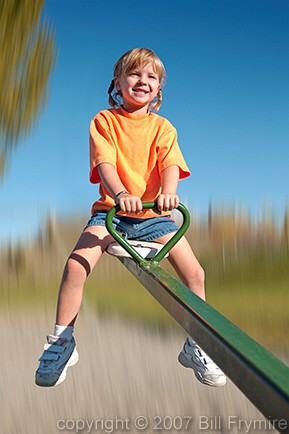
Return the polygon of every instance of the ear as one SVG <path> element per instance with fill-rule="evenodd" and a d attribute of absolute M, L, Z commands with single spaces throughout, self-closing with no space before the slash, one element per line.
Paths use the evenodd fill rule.
<path fill-rule="evenodd" d="M 117 91 L 121 90 L 119 79 L 116 75 L 114 78 L 114 81 L 115 87 Z"/>

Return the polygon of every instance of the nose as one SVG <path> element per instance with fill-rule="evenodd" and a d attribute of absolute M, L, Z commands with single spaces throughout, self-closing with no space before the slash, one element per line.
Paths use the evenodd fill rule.
<path fill-rule="evenodd" d="M 139 78 L 138 83 L 144 85 L 148 84 L 147 83 L 146 78 L 144 75 L 143 75 L 139 76 Z"/>

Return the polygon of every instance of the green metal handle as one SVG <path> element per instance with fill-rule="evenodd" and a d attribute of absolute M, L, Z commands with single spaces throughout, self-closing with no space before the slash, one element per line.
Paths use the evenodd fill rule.
<path fill-rule="evenodd" d="M 189 212 L 185 206 L 181 202 L 176 209 L 181 213 L 183 217 L 183 221 L 181 226 L 177 232 L 173 236 L 162 248 L 152 260 L 146 260 L 114 229 L 112 222 L 114 215 L 121 209 L 118 205 L 110 209 L 107 214 L 106 219 L 106 227 L 108 231 L 121 246 L 140 264 L 143 264 L 152 261 L 156 263 L 160 262 L 171 249 L 179 240 L 184 234 L 188 228 L 190 223 L 190 216 Z M 156 202 L 143 202 L 143 209 L 152 209 L 157 207 Z"/>

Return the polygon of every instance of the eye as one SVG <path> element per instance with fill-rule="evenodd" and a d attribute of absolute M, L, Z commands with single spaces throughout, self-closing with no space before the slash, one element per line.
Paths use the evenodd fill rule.
<path fill-rule="evenodd" d="M 151 79 L 156 80 L 158 79 L 158 75 L 154 72 L 156 71 L 151 71 L 153 70 L 149 71 L 148 72 L 148 77 Z"/>

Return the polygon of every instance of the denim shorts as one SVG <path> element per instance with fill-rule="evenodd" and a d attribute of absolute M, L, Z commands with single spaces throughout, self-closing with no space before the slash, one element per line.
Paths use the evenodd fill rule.
<path fill-rule="evenodd" d="M 120 215 L 114 215 L 112 222 L 113 226 L 117 232 L 118 232 L 126 239 L 145 241 L 152 241 L 164 235 L 172 232 L 176 232 L 179 228 L 175 223 L 175 221 L 169 216 L 163 216 L 144 219 L 145 218 L 140 218 L 128 217 Z M 92 215 L 88 222 L 86 227 L 97 225 L 101 226 L 105 226 L 105 222 L 107 213 L 102 211 L 98 211 Z"/>

